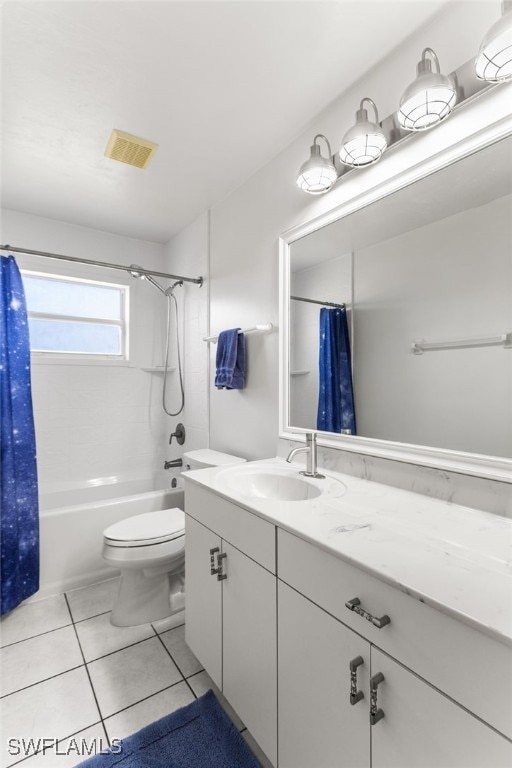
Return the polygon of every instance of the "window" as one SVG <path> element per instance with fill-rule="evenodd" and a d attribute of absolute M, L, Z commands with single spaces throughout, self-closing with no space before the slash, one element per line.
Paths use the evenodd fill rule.
<path fill-rule="evenodd" d="M 128 307 L 128 286 L 28 271 L 22 271 L 28 313 L 31 347 L 31 352 L 74 357 L 128 359 L 127 327 Z"/>

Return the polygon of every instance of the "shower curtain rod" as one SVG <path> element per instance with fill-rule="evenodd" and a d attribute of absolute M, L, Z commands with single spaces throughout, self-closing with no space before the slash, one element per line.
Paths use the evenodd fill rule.
<path fill-rule="evenodd" d="M 0 251 L 6 251 L 30 255 L 45 257 L 73 262 L 86 264 L 94 266 L 131 272 L 135 271 L 134 265 L 128 266 L 75 257 L 52 253 L 15 247 L 8 245 L 0 245 Z M 137 265 L 136 269 L 137 275 L 148 275 L 193 283 L 202 286 L 203 282 L 203 277 L 193 278 L 145 269 Z"/>
<path fill-rule="evenodd" d="M 301 301 L 320 305 L 325 306 L 337 308 L 345 308 L 347 304 L 343 303 L 341 304 L 323 301 L 315 300 L 294 296 L 290 296 L 291 300 Z"/>

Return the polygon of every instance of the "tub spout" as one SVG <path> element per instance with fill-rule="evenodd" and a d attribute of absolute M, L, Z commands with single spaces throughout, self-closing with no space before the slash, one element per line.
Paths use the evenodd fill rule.
<path fill-rule="evenodd" d="M 164 469 L 167 469 L 177 467 L 181 467 L 183 466 L 183 462 L 182 458 L 172 460 L 164 462 Z"/>

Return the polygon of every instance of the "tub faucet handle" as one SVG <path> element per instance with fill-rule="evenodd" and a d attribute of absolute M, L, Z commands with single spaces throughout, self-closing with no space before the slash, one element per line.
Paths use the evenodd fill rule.
<path fill-rule="evenodd" d="M 169 441 L 171 445 L 173 437 L 176 437 L 176 440 L 179 445 L 183 445 L 185 441 L 186 434 L 184 425 L 181 423 L 179 423 L 176 428 L 175 432 L 171 433 Z"/>

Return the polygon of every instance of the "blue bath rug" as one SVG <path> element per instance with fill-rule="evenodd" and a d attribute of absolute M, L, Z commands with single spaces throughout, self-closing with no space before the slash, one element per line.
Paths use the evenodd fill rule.
<path fill-rule="evenodd" d="M 210 690 L 204 695 L 192 703 L 147 726 L 134 734 L 122 740 L 122 751 L 116 753 L 112 750 L 95 756 L 79 764 L 79 768 L 262 768 L 249 748 Z"/>

